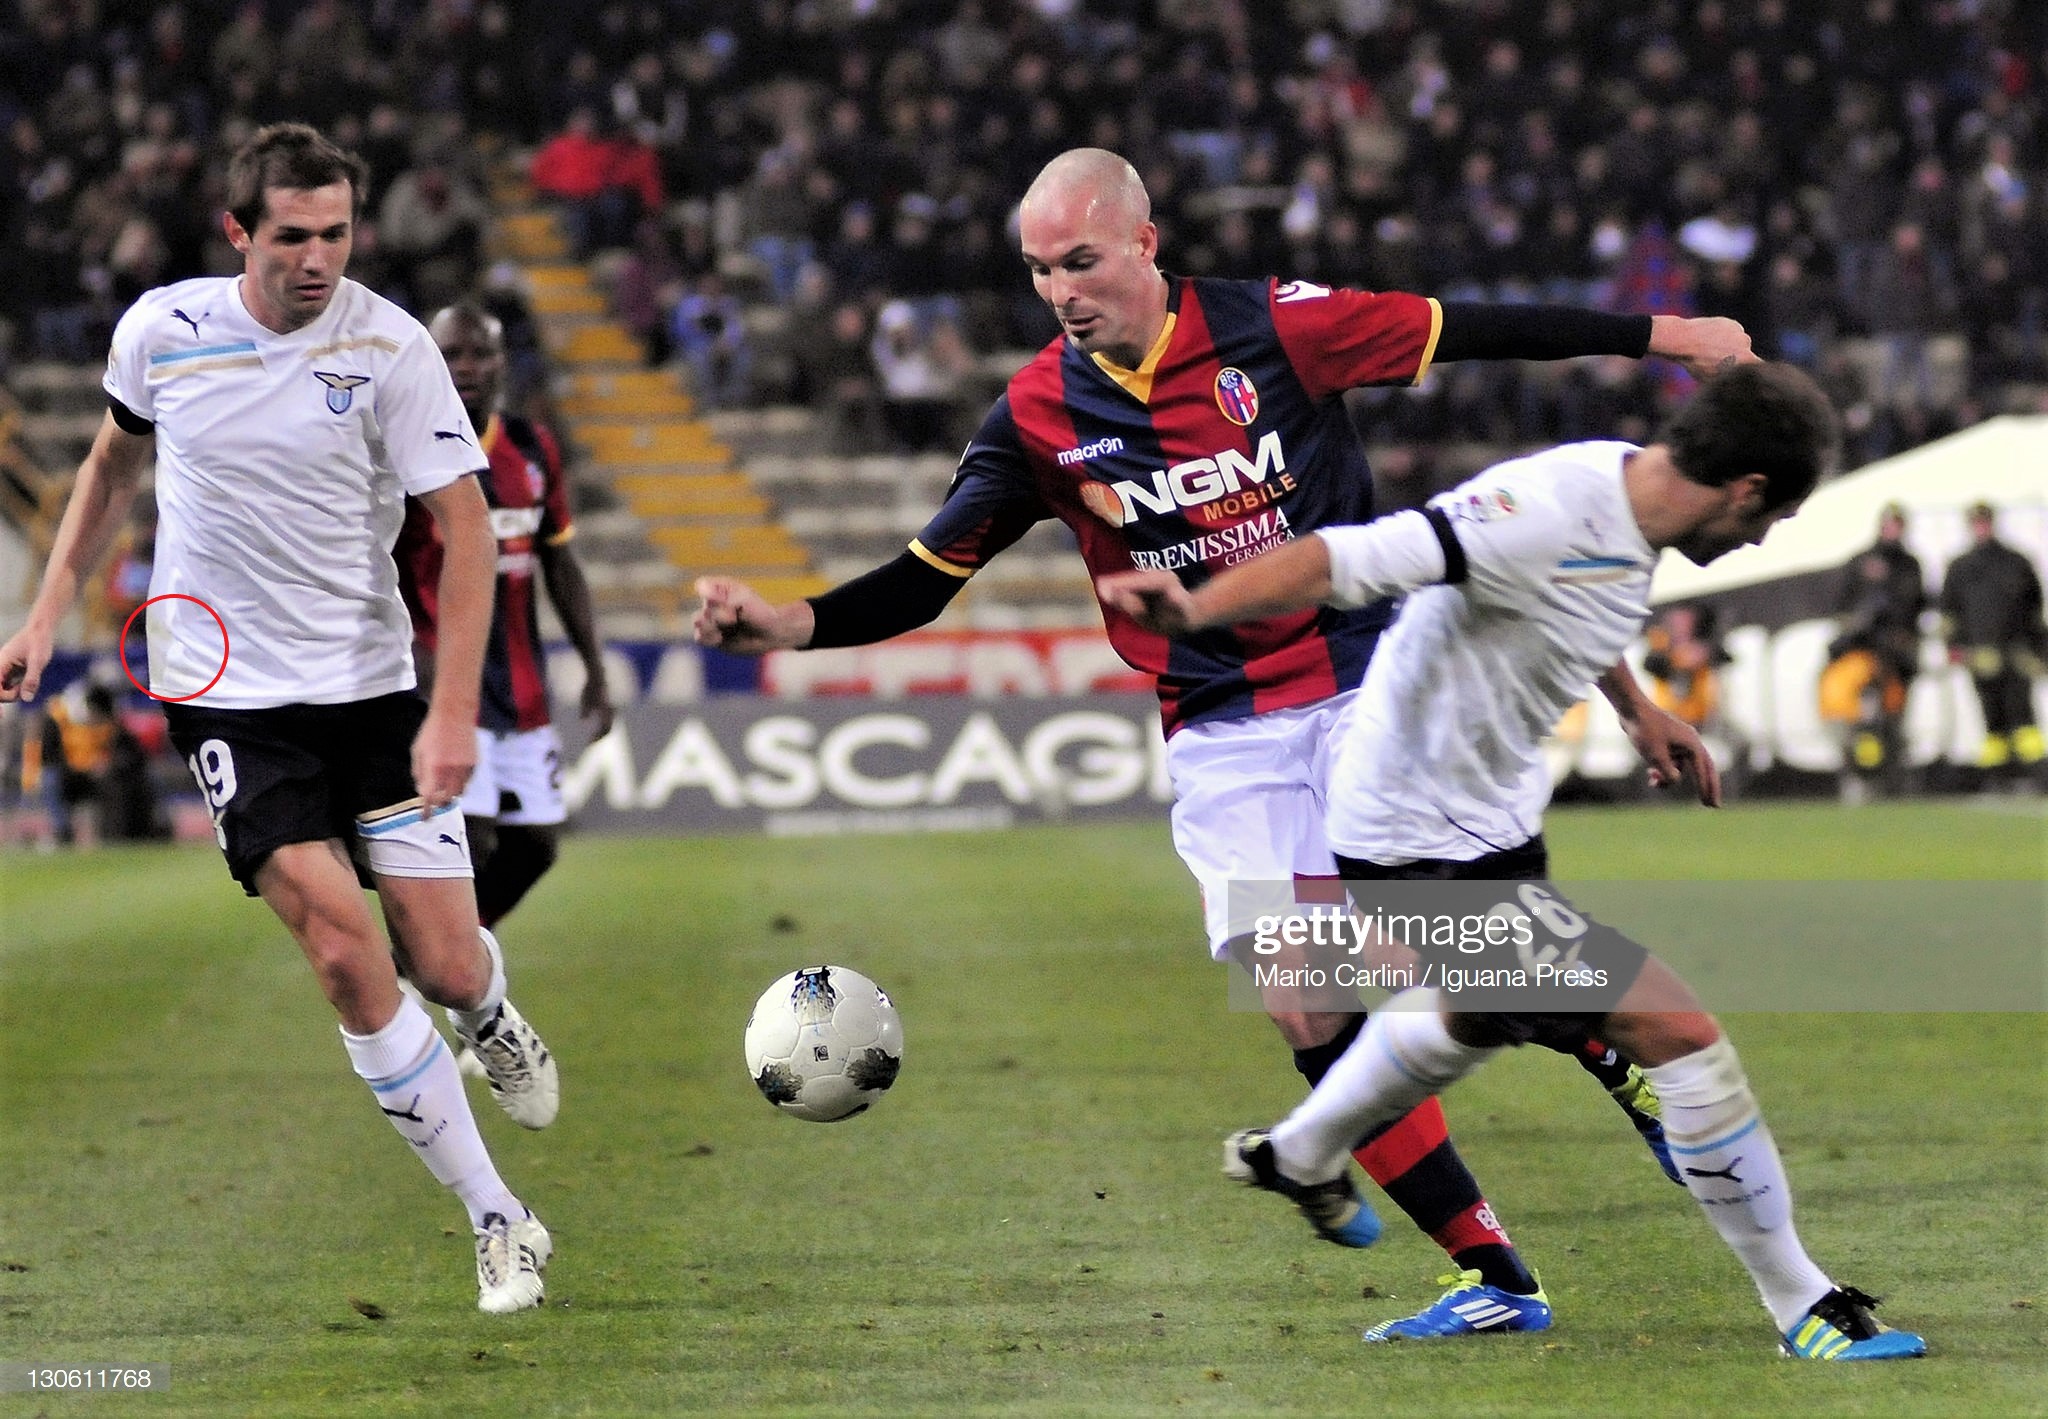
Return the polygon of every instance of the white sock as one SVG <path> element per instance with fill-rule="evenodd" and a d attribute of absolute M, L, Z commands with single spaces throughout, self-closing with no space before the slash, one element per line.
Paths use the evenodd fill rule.
<path fill-rule="evenodd" d="M 491 931 L 479 925 L 478 933 L 491 962 L 491 974 L 485 994 L 475 1006 L 467 1009 L 448 1008 L 447 1016 L 473 1036 L 492 1020 L 506 996 L 507 986 L 506 970 L 502 948 Z"/>
<path fill-rule="evenodd" d="M 1702 1205 L 1712 1225 L 1746 1267 L 1781 1332 L 1788 1330 L 1834 1285 L 1805 1252 L 1793 1227 L 1790 1189 L 1778 1152 L 1731 1043 L 1724 1037 L 1707 1048 L 1644 1072 L 1660 1096 L 1667 1139 L 1689 1190 Z"/>
<path fill-rule="evenodd" d="M 424 1010 L 409 997 L 402 997 L 397 1014 L 382 1030 L 364 1037 L 341 1030 L 354 1070 L 372 1088 L 381 1109 L 412 1146 L 435 1178 L 458 1195 L 476 1227 L 487 1213 L 498 1212 L 513 1220 L 526 1215 L 524 1207 L 501 1180 L 488 1154 L 469 1107 L 455 1061 Z"/>
<path fill-rule="evenodd" d="M 1377 1125 L 1395 1120 L 1477 1067 L 1495 1051 L 1465 1046 L 1452 1038 L 1439 1011 L 1436 990 L 1417 986 L 1398 995 L 1371 1014 L 1363 1030 L 1309 1095 L 1271 1134 L 1282 1173 L 1301 1182 L 1315 1182 L 1338 1176 L 1359 1139 Z"/>

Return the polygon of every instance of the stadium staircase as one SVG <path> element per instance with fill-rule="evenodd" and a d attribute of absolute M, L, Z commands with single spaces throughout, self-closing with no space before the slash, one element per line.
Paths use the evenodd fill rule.
<path fill-rule="evenodd" d="M 777 601 L 816 593 L 828 584 L 815 568 L 809 549 L 797 539 L 709 422 L 699 416 L 674 372 L 648 368 L 642 347 L 610 313 L 589 267 L 570 258 L 566 239 L 553 212 L 537 205 L 522 175 L 503 170 L 493 178 L 493 257 L 517 265 L 553 376 L 554 412 L 586 496 L 602 507 L 578 513 L 582 557 L 605 636 L 671 638 L 686 635 L 694 577 L 708 573 L 740 576 Z"/>
<path fill-rule="evenodd" d="M 852 456 L 836 451 L 831 416 L 789 404 L 696 413 L 677 373 L 648 369 L 638 343 L 609 313 L 598 273 L 569 259 L 567 241 L 552 211 L 538 204 L 519 170 L 502 166 L 493 176 L 494 256 L 517 263 L 555 375 L 557 416 L 578 455 L 578 481 L 610 507 L 579 514 L 580 536 L 602 551 L 584 556 L 608 635 L 668 636 L 685 633 L 694 576 L 724 572 L 747 579 L 775 602 L 815 593 L 897 556 L 940 504 L 956 465 L 955 455 Z M 949 611 L 944 624 L 1002 628 L 1099 624 L 1088 580 L 1065 530 L 1054 524 L 1035 530 L 977 577 Z M 772 365 L 803 337 L 790 312 L 763 301 L 747 308 L 748 331 L 762 364 Z M 986 374 L 991 398 L 1028 351 L 989 356 Z M 755 285 L 735 269 L 736 290 Z"/>
<path fill-rule="evenodd" d="M 47 559 L 78 468 L 89 450 L 105 415 L 106 401 L 101 382 L 104 366 L 38 361 L 11 368 L 0 394 L 0 517 L 20 531 L 28 546 L 28 574 L 21 585 L 0 588 L 0 606 L 28 606 Z M 94 646 L 112 645 L 118 633 L 104 574 L 89 579 L 81 591 L 77 625 L 85 642 Z M 134 544 L 133 526 L 118 533 L 112 557 L 124 555 Z"/>

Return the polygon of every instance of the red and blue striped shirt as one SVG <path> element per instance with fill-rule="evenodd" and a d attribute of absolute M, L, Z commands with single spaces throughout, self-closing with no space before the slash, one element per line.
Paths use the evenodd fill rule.
<path fill-rule="evenodd" d="M 539 546 L 566 543 L 574 532 L 558 444 L 545 428 L 519 417 L 493 416 L 482 435 L 482 450 L 490 462 L 480 478 L 498 548 L 493 617 L 482 678 L 478 725 L 496 732 L 525 731 L 551 723 L 535 586 Z M 393 550 L 403 597 L 412 616 L 416 647 L 431 655 L 437 643 L 438 590 L 444 548 L 431 513 L 418 499 L 408 499 L 406 519 Z"/>
<path fill-rule="evenodd" d="M 1439 306 L 1424 297 L 1334 289 L 1303 282 L 1169 278 L 1169 316 L 1159 339 L 1136 371 L 1085 354 L 1062 335 L 1014 376 L 970 443 L 941 510 L 910 545 L 924 561 L 964 579 L 1043 519 L 1057 517 L 1073 531 L 1088 569 L 1096 576 L 1137 567 L 1170 569 L 1194 587 L 1219 570 L 1322 527 L 1367 521 L 1373 513 L 1370 469 L 1340 401 L 1346 388 L 1417 381 L 1428 367 L 1442 320 Z M 1360 684 L 1377 635 L 1392 620 L 1395 604 L 1385 602 L 1347 612 L 1327 608 L 1211 631 L 1179 641 L 1157 636 L 1104 607 L 1109 639 L 1127 663 L 1156 679 L 1166 729 L 1312 703 Z"/>

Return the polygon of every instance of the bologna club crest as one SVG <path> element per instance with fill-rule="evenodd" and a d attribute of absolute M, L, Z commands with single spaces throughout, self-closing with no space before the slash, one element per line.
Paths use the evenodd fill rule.
<path fill-rule="evenodd" d="M 1219 409 L 1228 420 L 1242 427 L 1252 425 L 1259 411 L 1259 397 L 1255 386 L 1248 376 L 1235 367 L 1226 367 L 1218 374 L 1215 384 L 1215 396 Z"/>

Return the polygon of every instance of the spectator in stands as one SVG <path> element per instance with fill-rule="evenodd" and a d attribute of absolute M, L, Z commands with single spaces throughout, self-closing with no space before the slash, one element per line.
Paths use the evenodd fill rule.
<path fill-rule="evenodd" d="M 712 408 L 731 407 L 744 403 L 748 395 L 753 353 L 746 331 L 744 306 L 726 290 L 722 277 L 714 271 L 701 276 L 675 306 L 670 324 L 674 347 L 691 369 L 693 390 L 701 403 Z"/>
<path fill-rule="evenodd" d="M 1995 508 L 1981 501 L 1968 511 L 1973 546 L 1950 565 L 1939 597 L 1952 661 L 1967 668 L 1982 708 L 1985 734 L 1976 764 L 1991 781 L 2009 776 L 2016 784 L 2037 773 L 2044 760 L 2044 741 L 2033 707 L 2033 684 L 2044 672 L 2044 658 L 2048 658 L 2048 627 L 2044 627 L 2042 583 L 2028 557 L 1997 538 Z"/>
<path fill-rule="evenodd" d="M 884 289 L 889 275 L 888 257 L 877 241 L 875 215 L 872 207 L 864 202 L 848 203 L 841 213 L 838 234 L 828 249 L 825 260 L 835 294 L 846 299 L 865 298 Z"/>
<path fill-rule="evenodd" d="M 1839 620 L 1838 634 L 1828 647 L 1829 663 L 1823 674 L 1821 692 L 1823 717 L 1841 726 L 1847 737 L 1843 782 L 1844 797 L 1861 802 L 1876 781 L 1895 792 L 1903 786 L 1904 755 L 1901 727 L 1910 686 L 1920 666 L 1920 617 L 1928 601 L 1921 562 L 1903 545 L 1907 527 L 1904 507 L 1892 503 L 1881 511 L 1876 541 L 1843 568 L 1833 608 Z"/>
<path fill-rule="evenodd" d="M 586 106 L 572 112 L 567 127 L 542 147 L 533 160 L 532 179 L 537 191 L 560 202 L 572 250 L 580 259 L 599 249 L 628 246 L 641 214 L 661 211 L 664 192 L 658 161 L 652 148 L 631 134 L 603 126 L 597 111 Z"/>
<path fill-rule="evenodd" d="M 842 301 L 833 307 L 824 336 L 800 341 L 796 349 L 797 387 L 795 394 L 798 402 L 823 410 L 831 421 L 832 440 L 840 449 L 854 453 L 874 446 L 880 440 L 878 375 L 869 351 L 870 336 L 865 308 L 855 301 Z"/>
<path fill-rule="evenodd" d="M 378 238 L 397 289 L 383 292 L 415 312 L 436 309 L 457 300 L 473 288 L 481 268 L 482 241 L 489 214 L 480 193 L 439 157 L 431 159 L 397 177 L 386 192 L 379 211 Z"/>
<path fill-rule="evenodd" d="M 762 264 L 771 298 L 785 304 L 792 298 L 804 267 L 815 258 L 810 231 L 815 216 L 795 154 L 777 147 L 762 154 L 754 176 L 741 195 L 746 251 Z"/>
<path fill-rule="evenodd" d="M 133 736 L 119 721 L 112 692 L 104 685 L 79 682 L 47 705 L 40 734 L 23 753 L 23 789 L 41 798 L 56 843 L 89 847 L 129 826 L 125 812 L 120 823 L 108 821 L 121 777 L 147 779 L 137 768 L 144 758 Z M 132 799 L 132 787 L 121 791 Z"/>
<path fill-rule="evenodd" d="M 1717 721 L 1720 704 L 1719 668 L 1730 660 L 1714 638 L 1711 617 L 1698 606 L 1676 605 L 1665 609 L 1647 630 L 1644 671 L 1651 679 L 1651 693 L 1656 705 L 1700 730 L 1707 730 Z"/>
<path fill-rule="evenodd" d="M 647 365 L 654 368 L 666 363 L 675 349 L 669 327 L 669 316 L 684 291 L 684 276 L 666 226 L 658 216 L 643 216 L 635 229 L 632 250 L 620 264 L 611 291 L 613 305 L 623 323 L 645 349 Z"/>
<path fill-rule="evenodd" d="M 881 390 L 881 412 L 886 433 L 899 452 L 913 452 L 949 449 L 954 445 L 953 426 L 961 409 L 962 384 L 972 361 L 951 320 L 935 309 L 922 316 L 911 302 L 899 299 L 886 303 L 878 314 L 870 351 Z"/>
<path fill-rule="evenodd" d="M 1953 284 L 1943 265 L 1929 249 L 1922 226 L 1908 219 L 1893 226 L 1888 241 L 1872 261 L 1867 283 L 1859 295 L 1863 324 L 1884 346 L 1884 361 L 1878 383 L 1893 405 L 1923 412 L 1935 403 L 1935 375 L 1929 359 L 1929 338 L 1954 328 L 1957 300 Z"/>

